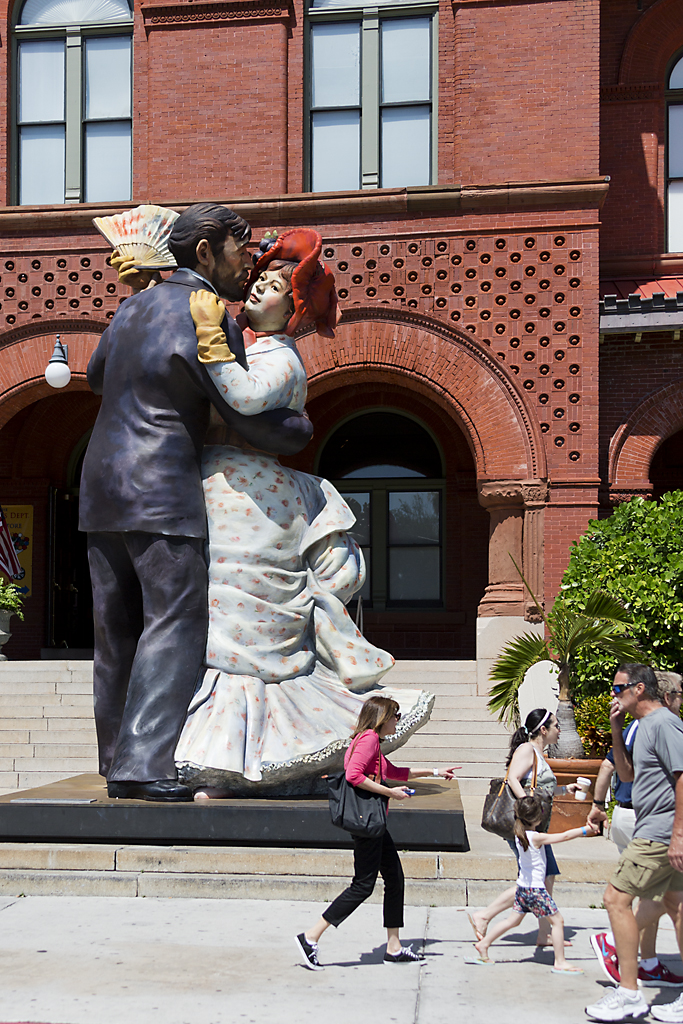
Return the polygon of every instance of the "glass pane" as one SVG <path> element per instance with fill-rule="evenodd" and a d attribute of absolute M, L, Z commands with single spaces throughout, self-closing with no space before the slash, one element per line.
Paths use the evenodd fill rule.
<path fill-rule="evenodd" d="M 431 99 L 430 46 L 430 18 L 408 18 L 399 20 L 384 20 L 381 24 L 382 102 L 389 103 Z"/>
<path fill-rule="evenodd" d="M 431 178 L 431 112 L 428 106 L 420 107 L 392 107 L 384 108 L 381 113 L 381 187 L 429 185 Z"/>
<path fill-rule="evenodd" d="M 20 128 L 20 196 L 19 201 L 21 205 L 46 204 L 62 204 L 65 200 L 65 129 L 63 125 L 43 125 Z"/>
<path fill-rule="evenodd" d="M 86 94 L 85 115 L 86 119 L 115 118 L 126 118 L 131 116 L 131 37 L 112 37 L 90 38 L 85 40 L 85 62 Z"/>
<path fill-rule="evenodd" d="M 683 88 L 683 58 L 681 58 L 672 69 L 669 80 L 669 88 L 674 89 Z"/>
<path fill-rule="evenodd" d="M 382 477 L 424 477 L 437 479 L 443 476 L 441 456 L 435 442 L 423 425 L 404 415 L 393 412 L 370 412 L 355 416 L 336 429 L 327 442 L 320 457 L 319 473 L 328 479 Z"/>
<path fill-rule="evenodd" d="M 358 189 L 360 185 L 360 111 L 327 111 L 312 114 L 312 188 L 313 192 Z"/>
<path fill-rule="evenodd" d="M 321 24 L 311 26 L 311 53 L 312 107 L 345 107 L 358 105 L 360 101 L 360 24 L 353 23 Z"/>
<path fill-rule="evenodd" d="M 19 122 L 33 122 L 60 121 L 64 119 L 65 53 L 64 40 L 37 40 L 24 42 L 19 45 Z"/>
<path fill-rule="evenodd" d="M 390 492 L 388 496 L 389 504 L 389 544 L 438 544 L 440 539 L 439 523 L 440 519 L 440 491 L 423 491 L 407 492 Z"/>
<path fill-rule="evenodd" d="M 389 599 L 393 601 L 426 600 L 438 601 L 440 597 L 440 547 L 414 547 L 410 548 L 389 548 Z"/>
<path fill-rule="evenodd" d="M 668 191 L 668 252 L 683 252 L 683 181 L 670 183 Z"/>
<path fill-rule="evenodd" d="M 349 531 L 360 546 L 370 544 L 370 493 L 346 493 L 341 495 L 349 506 L 356 518 L 356 523 L 353 528 Z"/>
<path fill-rule="evenodd" d="M 362 547 L 361 549 L 365 563 L 366 573 L 366 578 L 362 588 L 354 597 L 362 597 L 364 603 L 371 601 L 371 547 Z"/>
<path fill-rule="evenodd" d="M 132 20 L 131 8 L 126 0 L 26 0 L 21 12 L 20 25 L 36 25 L 40 24 L 53 25 Z"/>
<path fill-rule="evenodd" d="M 392 478 L 415 478 L 424 477 L 426 474 L 410 469 L 398 466 L 386 464 L 379 465 L 371 465 L 342 475 L 347 479 Z"/>
<path fill-rule="evenodd" d="M 669 120 L 668 129 L 668 151 L 669 177 L 683 177 L 683 104 L 669 106 L 668 113 Z"/>
<path fill-rule="evenodd" d="M 131 122 L 110 122 L 85 125 L 85 202 L 128 200 L 131 196 Z"/>

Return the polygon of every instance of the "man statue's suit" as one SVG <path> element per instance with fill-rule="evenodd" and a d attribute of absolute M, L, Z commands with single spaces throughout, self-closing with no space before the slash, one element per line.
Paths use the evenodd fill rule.
<path fill-rule="evenodd" d="M 224 402 L 197 355 L 197 341 L 189 305 L 190 292 L 207 285 L 191 271 L 180 269 L 162 283 L 127 299 L 119 309 L 88 364 L 88 381 L 93 391 L 102 395 L 102 404 L 84 462 L 80 495 L 80 529 L 88 532 L 88 550 L 93 588 L 95 631 L 94 697 L 101 772 L 111 782 L 145 782 L 176 778 L 174 751 L 204 657 L 208 622 L 205 550 L 206 520 L 200 462 L 211 406 L 252 445 L 286 455 L 300 451 L 311 437 L 311 422 L 286 409 L 249 417 L 239 415 Z M 229 316 L 222 325 L 231 348 L 240 364 L 247 367 L 241 331 Z"/>

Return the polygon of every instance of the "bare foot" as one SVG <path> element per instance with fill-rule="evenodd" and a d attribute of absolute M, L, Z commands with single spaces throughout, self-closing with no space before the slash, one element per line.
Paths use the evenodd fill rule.
<path fill-rule="evenodd" d="M 481 958 L 481 959 L 486 961 L 489 960 L 488 953 L 488 948 L 483 939 L 478 942 L 473 944 L 475 949 Z"/>
<path fill-rule="evenodd" d="M 231 791 L 212 787 L 204 787 L 204 788 L 196 790 L 193 795 L 193 800 L 197 802 L 212 799 L 219 799 L 229 797 Z"/>
<path fill-rule="evenodd" d="M 467 913 L 467 916 L 474 933 L 477 941 L 481 941 L 485 936 L 487 931 L 488 923 L 481 915 L 474 913 Z"/>
<path fill-rule="evenodd" d="M 552 969 L 552 973 L 563 974 L 583 974 L 584 972 L 581 968 L 573 965 L 566 961 L 558 962 L 556 961 Z"/>

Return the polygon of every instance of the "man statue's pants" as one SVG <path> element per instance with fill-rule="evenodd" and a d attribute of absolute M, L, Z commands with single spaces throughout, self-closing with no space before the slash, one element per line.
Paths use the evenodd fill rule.
<path fill-rule="evenodd" d="M 131 531 L 116 533 L 88 533 L 88 554 L 93 591 L 95 635 L 94 668 L 94 699 L 101 774 L 111 781 L 151 781 L 176 778 L 174 752 L 204 659 L 208 622 L 207 591 L 208 581 L 203 539 Z"/>

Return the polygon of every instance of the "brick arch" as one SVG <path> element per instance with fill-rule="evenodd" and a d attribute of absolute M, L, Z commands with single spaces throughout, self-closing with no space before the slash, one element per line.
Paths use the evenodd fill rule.
<path fill-rule="evenodd" d="M 55 394 L 55 390 L 45 382 L 44 372 L 55 345 L 55 332 L 45 333 L 41 324 L 41 333 L 11 341 L 3 346 L 0 361 L 0 428 L 22 409 L 38 400 Z M 86 370 L 89 359 L 99 340 L 99 335 L 89 332 L 62 332 L 62 339 L 69 347 L 69 364 L 73 378 L 62 393 L 87 389 Z"/>
<path fill-rule="evenodd" d="M 457 419 L 469 441 L 479 480 L 541 478 L 546 476 L 545 452 L 536 418 L 530 411 L 506 367 L 493 358 L 488 349 L 466 333 L 456 331 L 426 316 L 399 311 L 355 307 L 345 312 L 334 341 L 323 340 L 310 332 L 300 339 L 299 346 L 308 373 L 311 395 L 318 396 L 327 389 L 356 380 L 378 380 L 377 373 L 401 377 L 404 384 L 445 408 Z"/>
<path fill-rule="evenodd" d="M 609 454 L 609 485 L 616 488 L 648 489 L 650 485 L 649 475 L 651 462 L 657 450 L 665 440 L 683 428 L 683 381 L 677 381 L 653 393 L 638 406 L 614 435 L 610 443 Z"/>
<path fill-rule="evenodd" d="M 622 56 L 619 74 L 619 84 L 632 85 L 646 83 L 661 83 L 663 89 L 668 62 L 673 55 L 683 44 L 683 8 L 679 0 L 659 0 L 642 15 L 633 27 L 627 39 Z"/>

